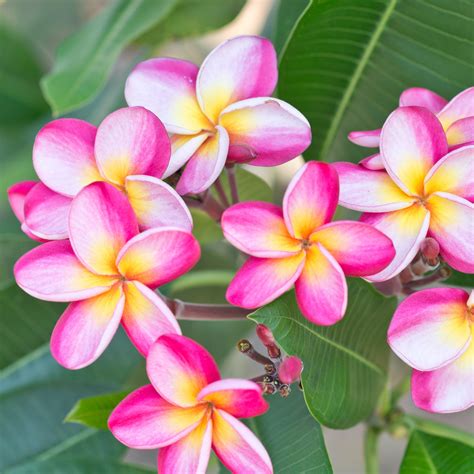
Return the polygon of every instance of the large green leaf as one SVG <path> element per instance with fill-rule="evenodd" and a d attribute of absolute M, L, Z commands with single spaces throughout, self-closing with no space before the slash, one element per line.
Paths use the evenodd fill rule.
<path fill-rule="evenodd" d="M 454 441 L 450 439 L 432 435 L 419 431 L 413 431 L 410 438 L 400 469 L 400 474 L 410 474 L 414 473 L 421 474 L 472 474 L 474 471 L 474 459 L 472 447 L 465 444 Z"/>
<path fill-rule="evenodd" d="M 374 410 L 385 383 L 388 369 L 389 349 L 385 339 L 389 322 L 397 303 L 395 298 L 386 298 L 375 290 L 370 284 L 358 279 L 349 279 L 348 309 L 343 320 L 334 326 L 324 327 L 314 325 L 302 316 L 299 310 L 293 293 L 288 293 L 252 314 L 250 318 L 269 327 L 284 350 L 290 354 L 297 354 L 303 361 L 305 367 L 302 376 L 306 403 L 313 416 L 324 425 L 335 428 L 347 428 L 369 417 Z"/>
<path fill-rule="evenodd" d="M 9 286 L 14 282 L 13 273 L 13 268 L 14 264 L 19 257 L 34 247 L 38 243 L 25 236 L 24 234 L 0 234 L 0 290 L 1 290 Z"/>
<path fill-rule="evenodd" d="M 474 274 L 468 274 L 464 273 L 454 270 L 452 270 L 450 277 L 443 283 L 450 285 L 458 286 L 466 288 L 474 288 Z"/>
<path fill-rule="evenodd" d="M 278 92 L 280 97 L 299 109 L 310 121 L 313 133 L 313 146 L 305 153 L 306 159 L 322 159 L 328 161 L 355 161 L 368 154 L 367 150 L 351 144 L 346 139 L 348 131 L 379 128 L 389 113 L 397 106 L 399 94 L 407 87 L 427 87 L 448 98 L 471 85 L 474 72 L 472 57 L 474 22 L 472 3 L 461 0 L 383 0 L 356 2 L 349 0 L 321 0 L 312 2 L 296 26 L 281 59 Z"/>
<path fill-rule="evenodd" d="M 76 33 L 65 40 L 60 46 L 57 53 L 57 59 L 53 69 L 42 81 L 43 92 L 55 115 L 62 114 L 75 109 L 87 103 L 98 93 L 105 83 L 115 62 L 123 48 L 166 17 L 175 5 L 178 0 L 161 0 L 157 2 L 153 0 L 117 0 L 108 7 Z"/>

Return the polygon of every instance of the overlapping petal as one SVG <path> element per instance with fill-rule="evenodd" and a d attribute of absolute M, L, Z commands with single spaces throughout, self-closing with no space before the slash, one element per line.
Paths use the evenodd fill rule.
<path fill-rule="evenodd" d="M 408 207 L 415 201 L 414 197 L 409 196 L 399 188 L 385 171 L 375 171 L 350 163 L 340 162 L 333 165 L 337 171 L 339 178 L 340 191 L 339 198 L 339 203 L 343 206 L 352 209 L 365 212 L 387 212 L 402 209 Z"/>
<path fill-rule="evenodd" d="M 360 222 L 344 221 L 339 221 L 324 225 L 311 235 L 311 241 L 320 243 L 335 259 L 339 264 L 346 275 L 353 276 L 363 276 L 372 275 L 381 271 L 392 261 L 395 255 L 395 251 L 392 241 L 383 233 L 371 226 Z"/>
<path fill-rule="evenodd" d="M 68 216 L 71 202 L 71 198 L 62 195 L 51 190 L 41 183 L 37 183 L 30 191 L 26 197 L 24 203 L 24 220 L 29 230 L 38 237 L 45 240 L 59 240 L 68 238 Z"/>
<path fill-rule="evenodd" d="M 83 189 L 72 202 L 69 215 L 69 233 L 72 246 L 76 255 L 85 266 L 93 272 L 105 275 L 112 275 L 117 274 L 116 259 L 119 252 L 126 242 L 138 233 L 138 226 L 136 218 L 126 196 L 111 185 L 103 182 L 98 182 L 90 185 Z"/>
<path fill-rule="evenodd" d="M 422 196 L 423 192 L 423 182 L 426 175 L 433 165 L 443 156 L 447 153 L 447 143 L 445 133 L 441 124 L 434 114 L 425 108 L 419 107 L 402 107 L 397 109 L 389 116 L 382 129 L 380 145 L 381 154 L 386 170 L 398 186 L 408 194 Z"/>
<path fill-rule="evenodd" d="M 143 106 L 150 110 L 161 119 L 170 133 L 189 134 L 194 134 L 204 129 L 212 129 L 212 125 L 201 110 L 196 98 L 195 85 L 199 67 L 190 62 L 172 58 L 156 58 L 139 63 L 133 70 L 127 80 L 125 88 L 125 97 L 129 106 Z"/>
<path fill-rule="evenodd" d="M 125 183 L 125 178 L 130 175 L 147 175 L 160 178 L 168 166 L 171 152 L 171 147 L 165 127 L 153 113 L 142 107 L 130 107 L 116 110 L 105 118 L 98 128 L 94 147 L 97 163 L 102 175 L 109 181 L 122 187 Z"/>
<path fill-rule="evenodd" d="M 222 127 L 216 125 L 216 133 L 208 138 L 197 150 L 191 157 L 186 166 L 176 187 L 176 191 L 181 195 L 190 194 L 197 194 L 206 190 L 218 177 L 224 167 L 227 157 L 229 146 L 229 137 L 226 130 Z"/>
<path fill-rule="evenodd" d="M 345 312 L 347 304 L 347 286 L 344 274 L 340 266 L 334 258 L 321 244 L 317 243 L 312 245 L 307 251 L 306 262 L 301 275 L 295 283 L 296 297 L 299 307 L 305 317 L 312 322 L 319 325 L 332 325 L 339 321 L 343 316 Z"/>
<path fill-rule="evenodd" d="M 200 255 L 199 244 L 192 234 L 174 227 L 160 227 L 143 232 L 132 239 L 123 247 L 117 258 L 117 266 L 121 274 L 128 280 L 136 280 L 150 287 L 155 288 L 169 282 L 190 270 L 198 262 Z"/>
<path fill-rule="evenodd" d="M 399 305 L 392 319 L 388 332 L 388 341 L 393 351 L 408 364 L 418 370 L 427 371 L 436 369 L 450 363 L 462 354 L 470 343 L 471 339 L 471 333 L 470 324 L 466 316 L 466 303 L 469 295 L 463 290 L 450 288 L 434 288 L 417 292 L 406 299 Z"/>
<path fill-rule="evenodd" d="M 424 410 L 439 413 L 448 413 L 466 410 L 474 405 L 474 342 L 471 343 L 461 356 L 449 364 L 439 369 L 433 371 L 423 372 L 415 370 L 413 371 L 411 383 L 412 387 L 412 397 L 415 405 Z"/>
<path fill-rule="evenodd" d="M 436 114 L 441 111 L 448 101 L 439 95 L 429 89 L 417 87 L 413 87 L 403 91 L 399 99 L 399 104 L 401 107 L 412 106 L 424 107 L 433 113 Z"/>
<path fill-rule="evenodd" d="M 301 248 L 300 242 L 290 236 L 284 222 L 282 209 L 274 204 L 263 202 L 244 202 L 232 206 L 223 213 L 221 223 L 224 235 L 231 244 L 247 254 L 257 257 L 266 258 L 274 258 L 290 256 L 299 252 Z"/>
<path fill-rule="evenodd" d="M 171 474 L 182 473 L 205 474 L 206 472 L 210 456 L 212 443 L 212 422 L 205 417 L 197 427 L 187 435 L 171 445 L 160 449 L 158 455 L 158 470 L 160 474 Z"/>
<path fill-rule="evenodd" d="M 17 262 L 14 268 L 14 274 L 18 285 L 27 293 L 37 298 L 49 301 L 61 301 L 65 302 L 82 300 L 106 292 L 116 281 L 115 277 L 98 275 L 91 272 L 83 266 L 74 253 L 69 241 L 52 241 L 39 246 L 26 253 Z"/>
<path fill-rule="evenodd" d="M 94 362 L 102 353 L 108 345 L 119 326 L 124 305 L 124 295 L 120 284 L 117 284 L 108 291 L 97 296 L 70 304 L 59 320 L 54 329 L 51 338 L 51 352 L 54 358 L 63 366 L 69 369 L 80 369 Z"/>
<path fill-rule="evenodd" d="M 265 305 L 270 302 L 290 289 L 301 273 L 305 262 L 305 255 L 303 251 L 294 256 L 282 258 L 264 258 L 250 257 L 238 271 L 228 288 L 226 293 L 226 297 L 229 302 L 234 305 L 250 309 Z"/>
<path fill-rule="evenodd" d="M 467 117 L 474 116 L 474 87 L 470 87 L 462 91 L 449 102 L 437 115 L 445 130 L 446 130 L 456 121 Z"/>
<path fill-rule="evenodd" d="M 183 200 L 176 192 L 173 188 L 163 181 L 153 177 L 147 176 L 139 175 L 137 176 L 127 176 L 125 183 L 125 188 L 128 198 L 137 218 L 140 229 L 144 230 L 161 226 L 173 226 L 190 232 L 192 229 L 192 216 Z"/>
<path fill-rule="evenodd" d="M 387 213 L 369 214 L 362 214 L 361 221 L 374 226 L 390 238 L 393 242 L 396 253 L 395 257 L 392 261 L 385 269 L 378 273 L 367 278 L 372 281 L 384 281 L 398 274 L 412 261 L 419 249 L 420 244 L 427 234 L 430 222 L 430 214 L 423 206 L 416 204 L 409 208 Z"/>
<path fill-rule="evenodd" d="M 130 339 L 141 354 L 146 356 L 152 344 L 163 334 L 174 333 L 181 334 L 180 328 L 174 315 L 157 294 L 138 281 L 124 282 L 125 305 L 123 312 L 122 323 L 125 330 Z"/>
<path fill-rule="evenodd" d="M 196 86 L 197 98 L 201 108 L 209 119 L 215 123 L 221 111 L 231 103 L 250 98 L 270 96 L 275 88 L 277 80 L 277 60 L 276 53 L 272 44 L 269 40 L 256 36 L 241 36 L 223 42 L 210 53 L 204 61 L 198 73 Z"/>
<path fill-rule="evenodd" d="M 214 407 L 225 411 L 235 417 L 240 418 L 252 417 L 261 415 L 267 411 L 269 406 L 262 396 L 262 389 L 255 383 L 249 380 L 241 379 L 227 379 L 215 381 L 203 388 L 197 396 L 198 400 L 212 403 Z"/>
<path fill-rule="evenodd" d="M 229 135 L 230 144 L 228 160 L 238 162 L 248 162 L 253 165 L 260 166 L 275 166 L 286 162 L 302 153 L 309 145 L 311 141 L 311 129 L 308 121 L 300 112 L 290 105 L 280 100 L 269 97 L 261 97 L 244 100 L 234 103 L 223 110 L 219 118 L 219 124 L 226 129 Z"/>
<path fill-rule="evenodd" d="M 384 164 L 380 153 L 376 153 L 365 158 L 360 161 L 359 164 L 360 165 L 367 169 L 372 170 L 384 170 Z"/>
<path fill-rule="evenodd" d="M 440 191 L 454 194 L 470 201 L 474 201 L 474 145 L 468 145 L 454 150 L 438 161 L 425 178 L 425 191 L 427 195 Z"/>
<path fill-rule="evenodd" d="M 213 411 L 213 437 L 212 441 L 214 450 L 224 466 L 232 472 L 243 472 L 243 466 L 251 466 L 252 472 L 263 474 L 271 474 L 273 471 L 272 464 L 267 452 L 259 440 L 246 426 L 231 415 L 222 410 L 217 409 Z"/>
<path fill-rule="evenodd" d="M 457 270 L 467 273 L 474 273 L 474 204 L 460 197 L 449 193 L 437 192 L 430 196 L 426 205 L 431 214 L 431 219 L 429 229 L 429 236 L 433 237 L 440 245 L 440 253 L 444 260 L 451 266 Z"/>
<path fill-rule="evenodd" d="M 164 179 L 170 176 L 180 169 L 197 151 L 210 135 L 210 132 L 203 132 L 195 135 L 175 135 L 171 136 L 171 155 L 168 167 L 164 173 L 162 178 Z"/>
<path fill-rule="evenodd" d="M 38 182 L 36 181 L 23 181 L 14 184 L 8 188 L 7 192 L 9 203 L 13 212 L 21 224 L 24 222 L 24 205 L 26 197 L 29 192 Z"/>
<path fill-rule="evenodd" d="M 455 122 L 450 126 L 446 132 L 447 139 L 450 149 L 454 149 L 459 147 L 465 144 L 474 144 L 474 117 L 466 117 Z"/>
<path fill-rule="evenodd" d="M 319 162 L 309 162 L 298 171 L 292 179 L 285 193 L 283 201 L 283 209 L 284 219 L 291 236 L 306 240 L 315 229 L 331 220 L 337 207 L 339 192 L 339 185 L 337 172 L 331 165 Z"/>
<path fill-rule="evenodd" d="M 52 190 L 64 195 L 72 197 L 76 194 L 85 186 L 95 181 L 102 180 L 94 156 L 94 143 L 96 136 L 96 127 L 82 120 L 70 118 L 62 118 L 50 122 L 42 128 L 36 137 L 33 149 L 33 163 L 35 170 L 42 182 Z"/>
<path fill-rule="evenodd" d="M 126 397 L 113 411 L 108 421 L 109 428 L 116 438 L 126 446 L 137 449 L 154 449 L 174 443 L 188 434 L 199 425 L 207 408 L 206 405 L 188 408 L 177 407 L 169 403 L 157 393 L 152 385 L 147 385 L 136 390 Z"/>
<path fill-rule="evenodd" d="M 375 148 L 379 146 L 380 140 L 381 129 L 373 129 L 375 130 L 359 131 L 353 131 L 348 134 L 348 138 L 351 142 L 360 146 L 371 148 Z"/>
<path fill-rule="evenodd" d="M 191 339 L 183 336 L 168 334 L 160 337 L 150 348 L 147 360 L 147 371 L 150 381 L 161 396 L 169 402 L 181 407 L 190 407 L 196 405 L 199 392 L 207 385 L 220 379 L 219 370 L 212 356 L 201 346 Z"/>

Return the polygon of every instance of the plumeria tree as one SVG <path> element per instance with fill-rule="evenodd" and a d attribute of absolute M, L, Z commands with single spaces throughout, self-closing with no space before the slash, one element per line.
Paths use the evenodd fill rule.
<path fill-rule="evenodd" d="M 33 419 L 39 436 L 46 430 L 36 410 L 48 417 L 48 392 L 65 394 L 54 408 L 67 424 L 50 430 L 36 458 L 21 460 L 14 451 L 5 454 L 5 472 L 149 472 L 123 457 L 123 449 L 158 451 L 156 464 L 159 474 L 190 474 L 216 471 L 240 473 L 333 472 L 320 425 L 343 430 L 364 422 L 366 472 L 379 473 L 378 441 L 383 432 L 408 441 L 400 472 L 472 473 L 473 436 L 450 425 L 449 413 L 467 411 L 474 403 L 474 302 L 474 88 L 460 75 L 443 72 L 453 85 L 447 88 L 438 79 L 424 82 L 424 69 L 435 66 L 429 61 L 407 82 L 401 60 L 396 83 L 381 94 L 390 98 L 377 102 L 380 86 L 371 72 L 392 33 L 397 27 L 407 44 L 412 38 L 396 23 L 410 13 L 410 3 L 283 2 L 276 9 L 271 38 L 245 34 L 222 41 L 197 65 L 181 58 L 153 57 L 134 62 L 120 91 L 127 102 L 90 121 L 72 114 L 45 122 L 30 142 L 35 179 L 9 183 L 8 200 L 29 249 L 16 259 L 12 272 L 17 288 L 5 289 L 4 301 L 25 301 L 16 322 L 8 318 L 4 328 L 34 346 L 50 335 L 50 353 L 29 354 L 11 344 L 24 358 L 10 360 L 4 377 L 6 414 L 38 384 L 43 407 L 28 402 L 22 416 Z M 242 7 L 242 2 L 204 2 L 200 7 L 189 2 L 119 1 L 113 4 L 61 46 L 54 69 L 43 81 L 43 92 L 56 115 L 62 115 L 93 99 L 121 48 L 129 42 L 157 43 L 164 20 L 182 22 L 200 8 L 229 19 Z M 300 164 L 285 176 L 285 189 L 275 193 L 252 170 L 268 170 L 291 161 Z M 409 391 L 409 406 L 447 418 L 439 422 L 416 414 L 400 402 Z M 426 22 L 439 23 L 442 8 L 428 6 Z M 350 35 L 366 31 L 370 38 L 362 51 Z M 361 113 L 355 106 L 370 89 L 374 86 L 374 100 L 367 100 Z M 195 20 L 204 30 L 214 26 L 207 14 Z M 338 44 L 349 44 L 337 69 Z M 473 21 L 472 15 L 456 12 L 457 2 L 447 12 Z M 375 149 L 365 158 L 356 146 Z M 124 35 L 113 46 L 114 27 Z M 330 58 L 328 68 L 322 68 L 321 58 Z M 234 363 L 224 363 L 234 350 Z"/>

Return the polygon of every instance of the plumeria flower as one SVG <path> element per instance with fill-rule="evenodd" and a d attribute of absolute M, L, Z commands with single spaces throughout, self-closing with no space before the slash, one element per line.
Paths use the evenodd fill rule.
<path fill-rule="evenodd" d="M 60 240 L 68 237 L 68 214 L 72 199 L 80 190 L 92 182 L 103 181 L 112 184 L 126 195 L 136 214 L 140 228 L 144 230 L 161 225 L 171 225 L 188 230 L 192 230 L 192 220 L 188 209 L 179 195 L 167 184 L 160 180 L 169 163 L 170 153 L 170 142 L 164 126 L 154 114 L 142 107 L 122 108 L 108 115 L 98 128 L 82 120 L 65 118 L 52 121 L 43 127 L 37 135 L 33 150 L 33 163 L 41 182 L 34 185 L 30 182 L 18 183 L 9 189 L 10 201 L 14 201 L 14 211 L 22 224 L 23 230 L 28 234 L 43 240 Z"/>
<path fill-rule="evenodd" d="M 447 153 L 448 149 L 446 138 L 442 125 L 434 114 L 425 108 L 417 107 L 400 107 L 390 115 L 382 130 L 380 142 L 381 154 L 386 170 L 374 171 L 349 163 L 335 163 L 340 179 L 340 204 L 351 209 L 366 212 L 360 219 L 373 225 L 391 238 L 396 250 L 396 257 L 386 269 L 369 277 L 374 281 L 384 281 L 398 274 L 413 260 L 426 236 L 432 237 L 439 243 L 441 256 L 453 268 L 468 273 L 474 273 L 474 207 L 472 203 L 474 196 L 474 145 L 468 145 Z"/>
<path fill-rule="evenodd" d="M 128 78 L 125 89 L 125 97 L 129 105 L 146 107 L 160 117 L 172 137 L 172 157 L 164 176 L 169 176 L 186 164 L 176 189 L 180 194 L 199 193 L 210 187 L 220 174 L 226 162 L 235 163 L 243 162 L 258 166 L 274 166 L 285 162 L 301 154 L 310 145 L 311 135 L 309 123 L 301 113 L 283 101 L 270 97 L 276 86 L 278 73 L 276 53 L 270 41 L 256 36 L 240 36 L 222 43 L 209 54 L 200 68 L 190 62 L 171 58 L 154 58 L 138 64 Z"/>
<path fill-rule="evenodd" d="M 146 355 L 151 344 L 163 333 L 179 333 L 180 329 L 172 313 L 152 289 L 171 281 L 189 270 L 198 261 L 200 254 L 199 245 L 191 233 L 172 227 L 160 227 L 140 233 L 136 216 L 125 195 L 113 186 L 103 182 L 96 182 L 84 188 L 72 201 L 68 223 L 69 240 L 47 242 L 26 253 L 15 265 L 14 272 L 17 283 L 24 291 L 37 298 L 49 301 L 71 302 L 57 323 L 51 338 L 51 352 L 60 364 L 70 369 L 78 369 L 88 365 L 97 359 L 107 346 L 121 322 L 130 339 L 141 353 Z"/>
<path fill-rule="evenodd" d="M 128 447 L 139 449 L 158 449 L 158 470 L 159 474 L 184 473 L 205 474 L 212 448 L 225 466 L 233 473 L 249 472 L 263 474 L 272 472 L 272 465 L 266 450 L 255 436 L 238 418 L 248 418 L 263 414 L 269 407 L 263 398 L 261 388 L 253 381 L 238 379 L 221 379 L 217 365 L 211 355 L 201 346 L 187 337 L 171 334 L 162 336 L 151 346 L 147 359 L 147 373 L 151 384 L 140 388 L 129 395 L 115 408 L 109 419 L 109 428 L 117 439 Z"/>
<path fill-rule="evenodd" d="M 388 341 L 392 349 L 402 360 L 415 369 L 412 375 L 411 388 L 413 401 L 420 408 L 431 412 L 446 413 L 465 410 L 474 405 L 474 291 L 469 295 L 465 290 L 449 288 L 433 288 L 417 292 L 410 296 L 401 303 L 395 313 L 388 331 Z"/>
<path fill-rule="evenodd" d="M 227 209 L 222 216 L 222 226 L 225 238 L 237 248 L 251 256 L 238 272 L 227 290 L 227 298 L 230 303 L 246 308 L 255 308 L 269 303 L 295 285 L 297 302 L 305 317 L 316 324 L 329 325 L 336 323 L 343 317 L 347 302 L 347 287 L 345 276 L 366 276 L 382 270 L 390 263 L 395 254 L 392 242 L 383 233 L 368 225 L 360 222 L 342 221 L 330 223 L 336 209 L 339 193 L 337 172 L 329 164 L 311 162 L 304 165 L 293 178 L 286 191 L 283 202 L 283 208 L 264 202 L 246 202 L 237 204 Z"/>
<path fill-rule="evenodd" d="M 449 102 L 442 97 L 428 89 L 422 88 L 411 88 L 406 90 L 400 95 L 399 106 L 414 106 L 425 107 L 437 116 L 441 123 L 446 134 L 449 149 L 452 150 L 461 146 L 474 143 L 474 87 L 470 87 L 457 95 Z M 375 148 L 379 146 L 380 140 L 381 129 L 364 131 L 357 131 L 351 132 L 348 136 L 349 140 L 356 144 L 364 147 Z M 361 160 L 360 164 L 368 169 L 377 170 L 385 169 L 380 153 L 377 153 Z"/>

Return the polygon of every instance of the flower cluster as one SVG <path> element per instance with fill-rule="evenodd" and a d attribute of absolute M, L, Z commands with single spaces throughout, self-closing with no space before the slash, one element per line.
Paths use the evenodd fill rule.
<path fill-rule="evenodd" d="M 204 202 L 222 171 L 243 163 L 254 166 L 275 166 L 302 154 L 311 142 L 311 128 L 303 115 L 287 103 L 272 97 L 278 75 L 275 49 L 267 39 L 245 35 L 225 42 L 210 53 L 200 68 L 186 61 L 162 57 L 139 63 L 126 81 L 125 96 L 129 106 L 109 114 L 98 127 L 81 120 L 60 118 L 41 128 L 33 146 L 33 165 L 40 180 L 17 183 L 9 189 L 9 200 L 25 234 L 42 243 L 19 259 L 14 270 L 17 284 L 35 298 L 70 303 L 58 322 L 51 337 L 51 353 L 59 363 L 72 370 L 91 364 L 102 354 L 121 323 L 133 344 L 145 358 L 150 385 L 137 389 L 118 405 L 108 421 L 112 433 L 127 446 L 142 449 L 159 448 L 159 472 L 204 472 L 212 449 L 231 472 L 244 472 L 250 463 L 254 473 L 272 473 L 271 460 L 258 439 L 237 418 L 258 416 L 268 409 L 263 393 L 289 394 L 289 385 L 299 380 L 303 365 L 296 356 L 284 357 L 267 327 L 258 325 L 257 332 L 270 357 L 257 354 L 246 340 L 240 349 L 265 366 L 266 374 L 257 380 L 222 379 L 213 358 L 197 343 L 181 335 L 177 319 L 161 295 L 154 290 L 188 272 L 200 258 L 200 247 L 192 233 L 193 223 L 186 199 Z M 474 87 L 459 94 L 450 102 L 425 89 L 409 89 L 400 96 L 400 106 L 389 116 L 381 130 L 350 133 L 350 141 L 381 150 L 358 164 L 309 162 L 296 173 L 285 192 L 282 207 L 266 202 L 236 202 L 217 216 L 227 241 L 249 257 L 227 288 L 227 300 L 233 305 L 249 309 L 266 305 L 293 287 L 301 313 L 314 325 L 334 325 L 343 318 L 348 303 L 346 276 L 361 277 L 376 283 L 396 279 L 422 257 L 431 269 L 441 263 L 463 272 L 474 273 Z M 415 369 L 412 386 L 414 402 L 423 409 L 444 412 L 462 410 L 474 404 L 469 385 L 473 378 L 473 303 L 465 291 L 444 288 L 422 291 L 407 298 L 398 308 L 389 330 L 389 342 L 394 351 Z M 359 221 L 332 221 L 338 204 L 364 213 Z"/>

